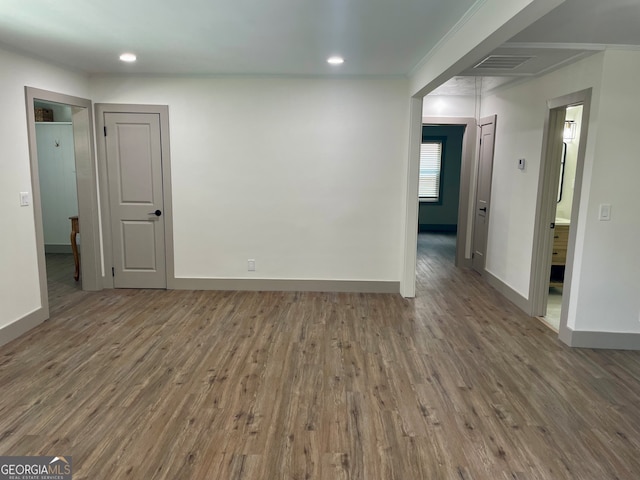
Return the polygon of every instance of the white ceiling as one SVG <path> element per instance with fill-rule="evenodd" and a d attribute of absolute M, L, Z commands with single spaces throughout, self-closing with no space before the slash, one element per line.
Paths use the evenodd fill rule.
<path fill-rule="evenodd" d="M 225 0 L 2 0 L 0 7 L 0 45 L 88 73 L 116 73 L 204 75 L 213 74 L 321 75 L 332 74 L 363 75 L 407 75 L 477 0 Z M 518 70 L 508 71 L 467 70 L 437 91 L 462 94 L 476 89 L 476 82 L 469 76 L 483 76 L 483 90 L 494 88 L 510 79 L 538 75 L 610 45 L 640 45 L 640 0 L 567 0 L 556 9 L 517 35 L 493 54 L 528 54 L 536 57 Z M 138 63 L 124 64 L 117 58 L 124 50 L 138 54 Z M 335 54 L 344 55 L 347 63 L 338 67 L 328 65 L 325 58 Z"/>
<path fill-rule="evenodd" d="M 88 73 L 132 72 L 146 74 L 260 74 L 319 75 L 335 73 L 365 75 L 403 75 L 408 73 L 477 0 L 146 0 L 2 0 L 0 7 L 0 44 Z M 124 50 L 137 53 L 138 61 L 132 65 L 122 64 L 117 58 Z M 326 64 L 326 58 L 334 54 L 345 56 L 346 63 L 338 68 Z"/>
<path fill-rule="evenodd" d="M 535 77 L 609 47 L 635 48 L 640 45 L 640 0 L 566 0 L 564 3 L 515 36 L 502 46 L 491 53 L 491 55 L 524 55 L 534 57 L 519 68 L 508 70 L 467 69 L 432 92 L 431 95 L 474 95 L 478 87 L 477 76 L 483 77 L 481 88 L 483 93 L 503 85 L 528 77 Z"/>
<path fill-rule="evenodd" d="M 566 0 L 564 3 L 511 39 L 510 42 L 563 43 L 595 44 L 604 45 L 640 45 L 640 1 L 636 0 Z"/>

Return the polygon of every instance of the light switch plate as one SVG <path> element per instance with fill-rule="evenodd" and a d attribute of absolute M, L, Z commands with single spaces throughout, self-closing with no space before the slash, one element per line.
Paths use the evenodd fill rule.
<path fill-rule="evenodd" d="M 30 196 L 29 192 L 20 192 L 20 206 L 29 206 L 30 204 Z"/>
<path fill-rule="evenodd" d="M 526 164 L 525 158 L 521 158 L 519 159 L 518 160 L 518 167 L 520 170 L 524 170 L 525 168 L 525 162 Z"/>
<path fill-rule="evenodd" d="M 607 221 L 611 220 L 611 205 L 609 204 L 601 204 L 599 208 L 599 220 L 602 221 Z"/>

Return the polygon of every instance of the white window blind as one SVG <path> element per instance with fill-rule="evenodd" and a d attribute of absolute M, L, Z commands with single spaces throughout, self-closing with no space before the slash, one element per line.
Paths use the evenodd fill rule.
<path fill-rule="evenodd" d="M 427 142 L 421 144 L 420 159 L 419 186 L 419 197 L 424 200 L 435 201 L 439 200 L 442 147 L 442 142 Z"/>

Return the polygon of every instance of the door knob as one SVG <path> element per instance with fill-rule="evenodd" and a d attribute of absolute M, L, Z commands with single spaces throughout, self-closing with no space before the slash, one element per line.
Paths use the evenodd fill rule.
<path fill-rule="evenodd" d="M 162 214 L 161 210 L 158 209 L 153 212 L 149 212 L 148 214 L 150 215 L 161 216 Z"/>

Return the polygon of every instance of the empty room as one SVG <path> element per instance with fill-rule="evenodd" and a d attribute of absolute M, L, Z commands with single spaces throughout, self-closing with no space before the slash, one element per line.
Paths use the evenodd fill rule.
<path fill-rule="evenodd" d="M 428 0 L 317 2 L 278 0 L 235 2 L 116 0 L 106 3 L 5 0 L 0 8 L 0 97 L 1 101 L 0 212 L 4 228 L 0 246 L 0 478 L 77 479 L 636 479 L 640 471 L 640 291 L 638 153 L 640 147 L 637 82 L 640 71 L 640 4 L 626 0 Z"/>

